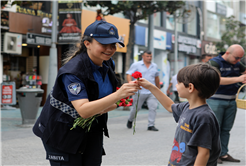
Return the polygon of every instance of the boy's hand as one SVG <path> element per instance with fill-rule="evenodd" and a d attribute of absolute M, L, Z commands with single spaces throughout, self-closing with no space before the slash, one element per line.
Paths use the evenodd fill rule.
<path fill-rule="evenodd" d="M 154 85 L 145 79 L 144 78 L 140 78 L 142 79 L 139 79 L 138 84 L 144 88 L 147 89 L 151 88 L 151 86 L 155 86 Z"/>
<path fill-rule="evenodd" d="M 131 82 L 123 84 L 116 92 L 120 98 L 120 99 L 123 98 L 134 95 L 136 91 L 137 92 L 140 88 L 140 87 L 138 83 L 138 81 L 131 81 Z"/>

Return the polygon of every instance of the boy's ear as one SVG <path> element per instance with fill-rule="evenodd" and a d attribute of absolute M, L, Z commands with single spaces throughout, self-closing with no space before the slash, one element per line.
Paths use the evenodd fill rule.
<path fill-rule="evenodd" d="M 189 93 L 192 93 L 195 89 L 194 85 L 191 83 L 189 83 L 189 85 L 188 89 Z"/>

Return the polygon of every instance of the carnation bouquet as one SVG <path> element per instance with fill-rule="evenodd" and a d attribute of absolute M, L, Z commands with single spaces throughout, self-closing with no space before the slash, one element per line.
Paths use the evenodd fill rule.
<path fill-rule="evenodd" d="M 74 120 L 73 127 L 69 130 L 71 130 L 77 127 L 78 126 L 84 129 L 87 128 L 88 133 L 89 132 L 92 124 L 95 119 L 99 116 L 101 115 L 99 114 L 97 114 L 93 116 L 85 119 L 86 118 L 79 117 Z M 133 99 L 130 99 L 129 97 L 125 97 L 127 98 L 124 98 L 116 102 L 118 108 L 119 105 L 119 107 L 121 106 L 128 107 L 132 105 Z M 117 90 L 119 89 L 117 86 Z"/>

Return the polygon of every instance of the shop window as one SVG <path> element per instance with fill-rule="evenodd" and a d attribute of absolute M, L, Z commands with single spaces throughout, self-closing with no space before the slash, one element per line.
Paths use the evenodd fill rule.
<path fill-rule="evenodd" d="M 221 36 L 226 32 L 225 21 L 225 17 L 223 17 L 219 15 L 209 12 L 207 12 L 207 24 L 210 26 L 207 26 L 207 37 L 209 37 L 217 39 L 221 39 Z"/>
<path fill-rule="evenodd" d="M 231 4 L 231 0 L 215 0 L 215 2 L 225 5 L 229 7 L 233 6 Z"/>
<path fill-rule="evenodd" d="M 21 85 L 21 77 L 26 71 L 26 59 L 27 58 L 23 57 L 8 55 L 4 55 L 3 58 L 3 81 L 13 81 L 17 84 L 16 85 L 17 90 Z"/>
<path fill-rule="evenodd" d="M 206 24 L 207 30 L 207 37 L 215 38 L 216 39 L 220 39 L 220 25 L 219 16 L 210 12 L 207 12 L 207 25 Z M 210 26 L 207 26 L 208 24 Z"/>
<path fill-rule="evenodd" d="M 194 18 L 192 19 L 191 20 L 191 21 L 187 23 L 187 33 L 193 35 L 197 35 L 197 17 L 196 13 L 197 12 L 193 13 L 192 17 Z"/>

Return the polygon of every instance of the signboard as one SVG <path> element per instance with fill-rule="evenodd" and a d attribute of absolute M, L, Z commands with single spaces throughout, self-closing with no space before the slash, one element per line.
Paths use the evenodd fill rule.
<path fill-rule="evenodd" d="M 201 41 L 198 39 L 185 36 L 179 35 L 178 36 L 178 51 L 182 51 L 187 53 L 188 55 L 189 53 L 196 54 L 197 52 L 197 48 L 199 48 L 200 50 L 201 46 Z"/>
<path fill-rule="evenodd" d="M 226 16 L 227 14 L 227 10 L 226 6 L 222 5 L 223 4 L 216 3 L 216 13 L 220 14 L 221 15 Z"/>
<path fill-rule="evenodd" d="M 214 45 L 213 42 L 207 41 L 202 41 L 202 54 L 203 54 L 207 53 L 205 54 L 217 55 L 218 53 L 215 43 Z"/>
<path fill-rule="evenodd" d="M 16 103 L 16 97 L 15 82 L 3 82 L 1 85 L 1 104 L 4 105 L 15 105 Z"/>
<path fill-rule="evenodd" d="M 103 17 L 105 18 L 107 22 L 112 23 L 117 27 L 119 36 L 119 40 L 121 40 L 125 45 L 126 46 L 128 45 L 129 38 L 130 24 L 130 20 L 128 19 L 117 17 L 110 15 Z M 86 27 L 88 26 L 96 20 L 97 13 L 93 11 L 86 10 L 82 10 L 82 22 L 81 26 L 82 30 L 82 35 Z M 127 47 L 119 47 L 117 45 L 117 49 L 116 52 L 121 52 L 126 53 L 127 51 Z"/>
<path fill-rule="evenodd" d="M 166 32 L 158 30 L 154 30 L 154 48 L 164 50 L 166 50 Z"/>
<path fill-rule="evenodd" d="M 27 33 L 26 36 L 26 42 L 27 44 L 40 45 L 45 45 L 50 46 L 51 44 L 51 36 L 37 34 L 31 33 Z"/>
<path fill-rule="evenodd" d="M 47 17 L 43 17 L 42 19 L 42 23 L 41 32 L 44 33 L 50 33 L 51 35 L 52 31 L 52 18 Z M 59 23 L 58 21 L 57 24 L 57 28 L 58 30 Z"/>
<path fill-rule="evenodd" d="M 60 9 L 58 10 L 59 16 L 59 20 L 58 39 L 58 43 L 65 43 L 63 44 L 75 43 L 81 40 L 81 13 L 82 11 L 81 6 L 81 2 L 78 1 L 74 3 L 71 3 L 75 1 L 59 1 L 58 8 Z"/>
<path fill-rule="evenodd" d="M 30 15 L 34 16 L 45 17 L 52 18 L 52 14 L 50 13 L 43 12 L 42 10 L 37 10 L 29 8 L 22 7 L 17 5 L 16 8 L 16 12 L 19 13 Z"/>

